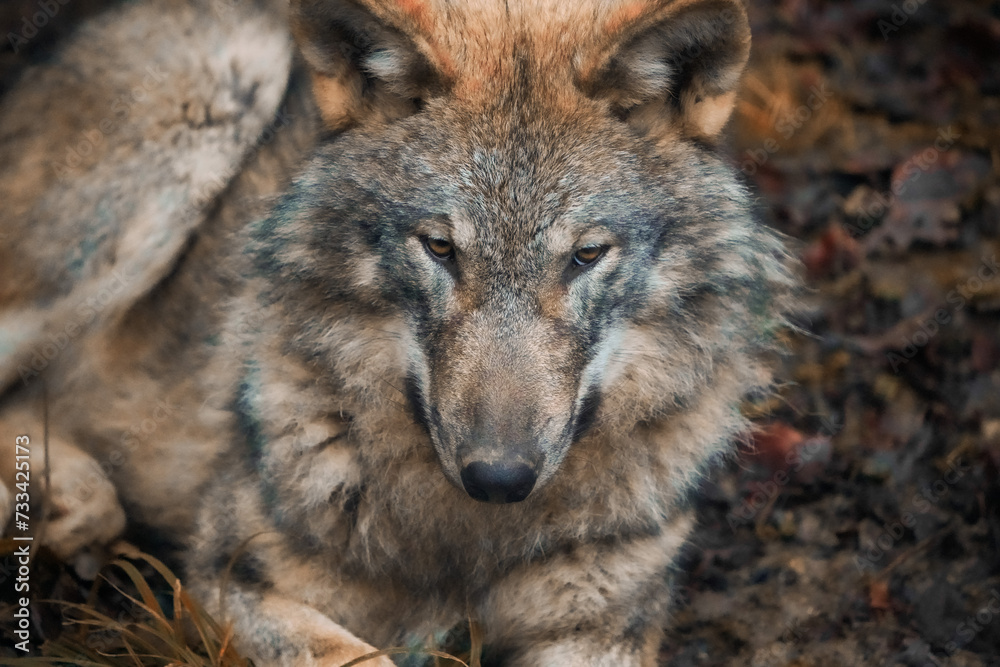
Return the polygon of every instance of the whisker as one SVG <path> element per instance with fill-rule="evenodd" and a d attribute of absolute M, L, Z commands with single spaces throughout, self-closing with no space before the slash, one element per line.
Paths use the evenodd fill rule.
<path fill-rule="evenodd" d="M 398 392 L 402 396 L 406 397 L 406 393 L 397 387 L 383 376 L 380 376 L 380 380 Z"/>

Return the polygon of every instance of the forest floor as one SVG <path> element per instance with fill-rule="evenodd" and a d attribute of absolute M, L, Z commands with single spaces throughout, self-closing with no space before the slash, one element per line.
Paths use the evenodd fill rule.
<path fill-rule="evenodd" d="M 755 51 L 732 132 L 733 158 L 761 197 L 761 207 L 774 225 L 797 241 L 810 290 L 786 359 L 785 383 L 769 403 L 751 408 L 762 428 L 736 461 L 704 484 L 701 524 L 678 579 L 679 602 L 662 655 L 662 664 L 769 667 L 1000 665 L 1000 212 L 1000 2 L 827 2 L 795 0 L 750 2 Z"/>

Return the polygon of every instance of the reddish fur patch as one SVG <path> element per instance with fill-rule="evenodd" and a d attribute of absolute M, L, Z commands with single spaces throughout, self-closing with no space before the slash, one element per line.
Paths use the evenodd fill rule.
<path fill-rule="evenodd" d="M 457 75 L 457 69 L 453 58 L 449 52 L 434 41 L 433 36 L 437 33 L 433 10 L 426 0 L 397 0 L 395 7 L 402 18 L 410 22 L 416 34 L 422 36 L 425 41 L 426 55 L 430 57 L 439 73 L 446 78 L 454 80 Z"/>
<path fill-rule="evenodd" d="M 397 5 L 398 10 L 407 18 L 412 21 L 419 32 L 425 35 L 429 35 L 433 34 L 434 23 L 432 14 L 430 8 L 425 0 L 398 0 Z"/>
<path fill-rule="evenodd" d="M 618 35 L 634 24 L 645 14 L 649 11 L 648 3 L 642 2 L 634 2 L 623 6 L 613 13 L 604 21 L 604 27 L 601 32 L 611 38 L 617 38 Z M 588 56 L 580 66 L 579 73 L 582 81 L 590 81 L 609 55 L 605 50 L 600 49 Z M 608 41 L 617 41 L 612 39 Z"/>
<path fill-rule="evenodd" d="M 439 72 L 445 79 L 453 80 L 457 78 L 458 73 L 456 65 L 450 53 L 440 46 L 433 44 L 429 44 L 432 56 Z"/>
<path fill-rule="evenodd" d="M 648 3 L 642 2 L 634 2 L 617 9 L 604 23 L 603 34 L 607 35 L 613 41 L 617 41 L 617 36 L 635 23 L 645 14 L 649 11 Z M 580 67 L 580 77 L 582 81 L 590 81 L 610 54 L 601 49 L 589 56 Z"/>
<path fill-rule="evenodd" d="M 647 3 L 637 2 L 623 6 L 608 19 L 605 24 L 605 32 L 611 35 L 615 35 L 631 25 L 647 11 Z"/>

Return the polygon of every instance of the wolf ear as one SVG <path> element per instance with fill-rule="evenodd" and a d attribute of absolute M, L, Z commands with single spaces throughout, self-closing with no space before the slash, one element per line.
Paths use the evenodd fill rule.
<path fill-rule="evenodd" d="M 735 103 L 737 85 L 750 52 L 750 31 L 745 9 L 739 0 L 668 0 L 649 13 L 626 6 L 620 16 L 609 19 L 607 46 L 582 69 L 579 85 L 587 95 L 607 100 L 615 111 L 645 133 L 656 136 L 677 132 L 690 137 L 711 140 L 719 134 L 729 117 Z"/>
<path fill-rule="evenodd" d="M 413 114 L 422 99 L 442 93 L 448 83 L 432 47 L 421 34 L 420 27 L 428 18 L 420 13 L 407 13 L 397 4 L 375 0 L 290 0 L 290 15 L 292 30 L 305 59 L 311 69 L 314 94 L 325 123 L 331 130 L 341 130 L 354 125 L 375 121 L 385 122 Z"/>

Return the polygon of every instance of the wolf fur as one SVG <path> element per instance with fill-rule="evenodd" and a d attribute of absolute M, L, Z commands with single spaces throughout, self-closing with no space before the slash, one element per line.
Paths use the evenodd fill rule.
<path fill-rule="evenodd" d="M 211 609 L 233 623 L 240 646 L 260 665 L 339 665 L 381 646 L 414 643 L 470 617 L 481 626 L 493 659 L 505 665 L 653 665 L 667 609 L 671 567 L 693 524 L 687 498 L 699 477 L 747 426 L 739 402 L 771 382 L 770 360 L 794 284 L 780 240 L 752 216 L 750 196 L 712 145 L 730 113 L 750 45 L 746 15 L 736 0 L 665 0 L 654 2 L 294 0 L 287 16 L 302 60 L 293 55 L 281 4 L 154 1 L 112 10 L 86 25 L 51 65 L 29 72 L 0 105 L 6 173 L 0 181 L 17 214 L 4 214 L 3 282 L 0 288 L 4 434 L 38 429 L 38 377 L 44 376 L 52 407 L 54 532 L 46 538 L 63 556 L 118 534 L 125 519 L 187 543 L 187 581 Z M 100 119 L 102 101 L 132 87 L 149 62 L 134 58 L 136 34 L 171 68 L 164 88 L 90 159 L 53 186 L 52 164 L 80 129 Z M 62 332 L 68 343 L 32 367 L 33 356 Z M 74 491 L 85 468 L 95 476 L 85 503 Z M 53 95 L 84 102 L 52 111 Z M 135 62 L 126 73 L 111 75 L 115 62 Z M 97 313 L 81 323 L 81 302 Z"/>

